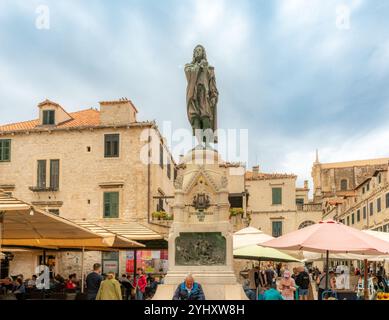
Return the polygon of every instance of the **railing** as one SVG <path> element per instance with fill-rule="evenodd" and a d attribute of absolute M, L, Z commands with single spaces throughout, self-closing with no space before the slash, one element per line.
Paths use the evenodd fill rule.
<path fill-rule="evenodd" d="M 297 208 L 298 211 L 302 211 L 306 212 L 313 211 L 322 211 L 322 206 L 323 205 L 314 203 L 315 204 L 296 204 Z"/>
<path fill-rule="evenodd" d="M 34 192 L 53 192 L 58 191 L 58 188 L 56 187 L 51 187 L 35 186 L 30 186 L 29 189 L 30 190 Z"/>

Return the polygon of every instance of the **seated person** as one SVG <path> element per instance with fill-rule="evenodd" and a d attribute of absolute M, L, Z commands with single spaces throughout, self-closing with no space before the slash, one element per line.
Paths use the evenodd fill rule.
<path fill-rule="evenodd" d="M 179 285 L 178 286 L 174 294 L 173 299 L 174 300 L 205 300 L 205 296 L 201 286 L 200 284 L 194 281 L 193 277 L 190 273 L 185 279 L 185 281 Z"/>
<path fill-rule="evenodd" d="M 14 288 L 13 289 L 13 293 L 14 293 L 17 300 L 21 300 L 25 299 L 25 292 L 26 294 L 25 286 L 23 282 L 22 278 L 18 277 L 15 282 Z"/>
<path fill-rule="evenodd" d="M 32 275 L 32 278 L 27 281 L 27 287 L 28 289 L 32 289 L 36 287 L 36 281 L 37 277 L 36 275 Z"/>

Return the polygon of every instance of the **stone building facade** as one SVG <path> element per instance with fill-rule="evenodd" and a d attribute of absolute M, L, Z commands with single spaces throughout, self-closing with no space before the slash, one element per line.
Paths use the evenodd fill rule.
<path fill-rule="evenodd" d="M 332 199 L 328 199 L 324 204 L 324 216 L 326 219 L 330 218 L 341 222 L 349 226 L 362 230 L 367 230 L 367 229 L 384 232 L 389 232 L 389 184 L 388 164 L 377 170 L 369 177 L 353 189 L 353 195 L 347 197 Z"/>
<path fill-rule="evenodd" d="M 368 178 L 372 176 L 375 171 L 382 169 L 388 164 L 389 158 L 377 159 L 361 160 L 333 163 L 320 163 L 318 156 L 312 167 L 312 175 L 314 187 L 314 198 L 315 202 L 321 202 L 325 199 L 337 197 L 344 197 L 353 196 L 355 188 Z"/>
<path fill-rule="evenodd" d="M 268 234 L 276 237 L 320 221 L 322 214 L 321 204 L 315 203 L 309 199 L 309 192 L 308 183 L 306 180 L 303 188 L 296 188 L 296 182 L 297 176 L 290 174 L 264 173 L 260 171 L 258 165 L 251 171 L 247 171 L 245 175 L 245 187 L 248 194 L 248 200 L 247 213 L 250 217 L 250 225 L 259 229 Z"/>
<path fill-rule="evenodd" d="M 39 117 L 35 120 L 0 126 L 0 187 L 16 197 L 33 205 L 72 220 L 122 222 L 135 221 L 162 234 L 168 233 L 168 228 L 153 221 L 152 213 L 158 209 L 170 211 L 166 198 L 173 195 L 173 182 L 177 170 L 173 159 L 154 122 L 139 122 L 136 118 L 137 110 L 131 101 L 123 99 L 116 101 L 105 101 L 100 103 L 100 110 L 90 109 L 69 113 L 57 103 L 47 100 L 39 104 L 37 112 Z M 10 264 L 10 271 L 28 275 L 32 274 L 41 253 L 35 252 L 17 252 Z M 65 276 L 69 273 L 77 271 L 80 254 L 76 252 L 68 253 L 49 253 L 56 257 L 56 271 Z M 102 254 L 98 252 L 88 253 L 85 268 L 89 271 L 93 263 L 102 261 Z M 119 259 L 119 272 L 125 272 L 125 252 L 121 252 Z M 148 153 L 154 161 L 148 165 Z M 163 158 L 163 163 L 158 162 Z"/>

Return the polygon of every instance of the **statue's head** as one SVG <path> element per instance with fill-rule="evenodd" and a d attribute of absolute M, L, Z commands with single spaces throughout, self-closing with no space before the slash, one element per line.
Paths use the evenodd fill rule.
<path fill-rule="evenodd" d="M 192 63 L 199 62 L 204 59 L 207 60 L 205 48 L 201 45 L 197 45 L 194 49 L 193 54 L 193 59 Z"/>

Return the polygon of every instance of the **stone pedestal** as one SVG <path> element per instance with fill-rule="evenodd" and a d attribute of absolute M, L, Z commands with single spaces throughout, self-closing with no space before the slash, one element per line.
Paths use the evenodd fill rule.
<path fill-rule="evenodd" d="M 169 233 L 169 267 L 164 284 L 159 286 L 154 299 L 161 300 L 171 300 L 176 287 L 183 282 L 187 274 L 191 273 L 196 281 L 202 285 L 207 300 L 214 300 L 247 299 L 242 287 L 237 281 L 233 268 L 232 226 L 229 220 L 228 181 L 227 167 L 223 166 L 216 151 L 210 150 L 195 149 L 188 153 L 184 158 L 175 183 L 175 201 L 173 207 L 174 220 Z"/>

